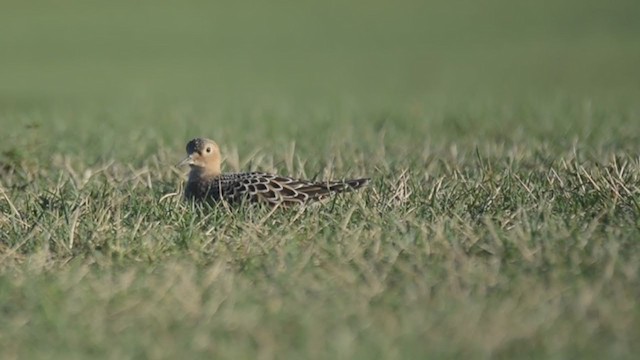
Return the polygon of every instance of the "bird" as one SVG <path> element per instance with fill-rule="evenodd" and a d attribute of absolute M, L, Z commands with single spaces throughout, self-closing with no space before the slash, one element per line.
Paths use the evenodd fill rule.
<path fill-rule="evenodd" d="M 219 147 L 215 141 L 205 138 L 194 138 L 187 143 L 186 148 L 187 155 L 177 166 L 189 165 L 190 169 L 184 192 L 184 198 L 189 201 L 204 202 L 209 204 L 226 203 L 232 205 L 244 202 L 266 204 L 272 206 L 304 205 L 325 200 L 334 194 L 358 189 L 363 187 L 369 183 L 370 178 L 361 178 L 338 181 L 316 181 L 300 179 L 263 172 L 249 172 L 221 173 L 222 156 Z"/>

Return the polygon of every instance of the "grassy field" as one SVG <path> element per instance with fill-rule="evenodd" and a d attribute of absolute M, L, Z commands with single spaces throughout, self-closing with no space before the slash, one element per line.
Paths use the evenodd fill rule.
<path fill-rule="evenodd" d="M 532 3 L 459 1 L 341 2 L 214 4 L 199 1 L 31 2 L 8 0 L 0 16 L 0 359 L 62 358 L 397 359 L 447 358 L 632 359 L 640 350 L 640 60 L 640 6 L 637 1 L 544 1 Z M 371 176 L 373 181 L 365 191 L 338 197 L 332 203 L 306 211 L 258 209 L 201 209 L 181 201 L 180 192 L 186 169 L 175 168 L 190 137 L 216 138 L 225 155 L 227 171 L 259 169 L 303 177 L 336 178 Z"/>

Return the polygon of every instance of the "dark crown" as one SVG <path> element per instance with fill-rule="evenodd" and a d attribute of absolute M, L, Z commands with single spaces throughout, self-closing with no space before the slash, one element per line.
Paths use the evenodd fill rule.
<path fill-rule="evenodd" d="M 195 138 L 188 142 L 186 149 L 187 153 L 190 154 L 196 152 L 202 152 L 205 142 L 203 139 L 199 138 Z"/>

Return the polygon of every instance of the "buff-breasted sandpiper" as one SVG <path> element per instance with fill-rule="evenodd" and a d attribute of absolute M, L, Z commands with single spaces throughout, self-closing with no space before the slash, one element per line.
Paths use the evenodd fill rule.
<path fill-rule="evenodd" d="M 272 205 L 284 205 L 305 204 L 326 199 L 333 194 L 357 189 L 363 187 L 369 182 L 369 178 L 352 179 L 340 181 L 311 181 L 259 172 L 221 173 L 221 167 L 222 157 L 218 146 L 214 141 L 204 138 L 196 138 L 188 142 L 186 148 L 187 156 L 179 165 L 189 164 L 190 170 L 184 194 L 186 199 L 201 202 L 216 203 L 221 201 L 233 204 L 243 201 L 260 202 Z"/>

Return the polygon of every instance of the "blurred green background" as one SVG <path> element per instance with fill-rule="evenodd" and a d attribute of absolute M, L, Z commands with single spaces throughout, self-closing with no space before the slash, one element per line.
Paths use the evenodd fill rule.
<path fill-rule="evenodd" d="M 4 107 L 46 104 L 57 101 L 117 101 L 133 97 L 193 101 L 209 101 L 226 106 L 245 106 L 249 102 L 297 101 L 315 104 L 349 101 L 365 104 L 394 105 L 429 98 L 455 102 L 490 96 L 532 96 L 566 94 L 589 97 L 631 94 L 636 97 L 640 83 L 640 2 L 631 0 L 603 1 L 583 0 L 531 1 L 303 1 L 238 2 L 232 1 L 4 1 L 0 13 L 0 105 Z"/>
<path fill-rule="evenodd" d="M 594 136 L 602 125 L 598 112 L 607 114 L 608 119 L 621 119 L 608 136 L 619 141 L 630 133 L 616 130 L 636 117 L 640 86 L 640 2 L 622 0 L 607 2 L 586 0 L 544 1 L 304 1 L 241 2 L 227 1 L 8 1 L 3 1 L 0 16 L 0 126 L 3 152 L 28 147 L 45 160 L 51 152 L 84 154 L 90 162 L 98 157 L 137 160 L 164 146 L 181 152 L 187 138 L 208 136 L 246 150 L 294 141 L 314 147 L 321 143 L 348 141 L 354 133 L 374 140 L 382 130 L 393 133 L 393 141 L 408 147 L 420 145 L 426 140 L 464 142 L 479 136 L 484 139 L 523 141 L 536 134 L 546 139 Z"/>

